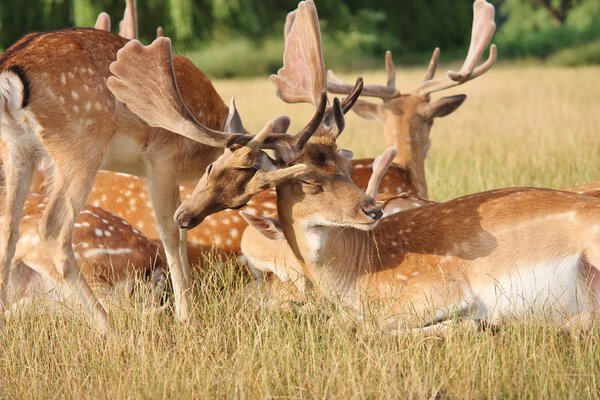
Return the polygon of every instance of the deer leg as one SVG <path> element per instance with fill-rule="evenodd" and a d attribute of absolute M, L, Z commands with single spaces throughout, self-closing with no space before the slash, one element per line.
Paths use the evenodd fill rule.
<path fill-rule="evenodd" d="M 48 204 L 40 221 L 39 232 L 42 245 L 48 255 L 52 261 L 59 275 L 84 307 L 87 313 L 96 324 L 98 330 L 104 334 L 109 328 L 108 314 L 98 300 L 80 271 L 72 247 L 72 232 L 75 221 L 93 184 L 94 175 L 80 175 L 72 173 L 68 176 L 57 167 L 57 175 L 54 188 L 50 196 Z"/>
<path fill-rule="evenodd" d="M 188 261 L 182 259 L 181 240 L 179 229 L 172 218 L 180 202 L 179 191 L 175 175 L 171 172 L 169 163 L 165 163 L 170 169 L 162 169 L 154 165 L 149 165 L 148 172 L 148 186 L 159 229 L 161 240 L 163 244 L 171 277 L 174 292 L 176 317 L 181 321 L 188 321 L 190 312 L 190 292 L 189 269 Z"/>
<path fill-rule="evenodd" d="M 191 282 L 191 276 L 190 278 L 191 268 L 189 263 L 189 259 L 187 249 L 187 231 L 179 228 L 179 233 L 180 237 L 179 242 L 179 251 L 180 257 L 183 267 L 183 272 L 188 282 Z M 180 200 L 176 203 L 179 204 Z"/>
<path fill-rule="evenodd" d="M 6 177 L 5 188 L 6 191 L 4 213 L 1 224 L 0 233 L 0 330 L 5 326 L 4 313 L 7 309 L 7 288 L 9 281 L 11 263 L 14 255 L 19 234 L 19 224 L 22 216 L 24 204 L 30 187 L 33 170 L 33 161 L 17 149 L 10 148 L 8 158 L 5 163 L 5 173 Z"/>

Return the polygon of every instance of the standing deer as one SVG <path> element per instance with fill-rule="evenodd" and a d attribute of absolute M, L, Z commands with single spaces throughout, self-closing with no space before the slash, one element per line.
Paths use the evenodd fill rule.
<path fill-rule="evenodd" d="M 209 210 L 226 205 L 222 192 L 243 200 L 257 191 L 254 179 L 262 173 L 298 167 L 302 170 L 295 176 L 271 181 L 276 184 L 278 213 L 282 232 L 296 257 L 301 261 L 304 273 L 318 291 L 328 298 L 340 300 L 360 317 L 373 316 L 384 330 L 395 332 L 413 328 L 431 330 L 444 328 L 444 322 L 456 316 L 495 322 L 504 318 L 543 314 L 560 322 L 596 314 L 600 303 L 600 199 L 568 192 L 529 188 L 511 188 L 479 193 L 447 202 L 404 211 L 380 220 L 382 213 L 375 201 L 356 186 L 350 178 L 350 162 L 335 144 L 343 125 L 343 114 L 338 111 L 335 124 L 316 130 L 303 145 L 276 152 L 281 162 L 270 162 L 260 147 L 273 147 L 282 137 L 266 136 L 263 145 L 242 146 L 220 157 L 200 182 L 196 192 L 202 193 L 203 201 L 195 201 L 194 196 L 179 207 L 177 222 L 183 228 L 201 222 Z M 166 127 L 177 123 L 190 129 L 197 124 L 181 108 L 182 100 L 170 92 L 163 97 L 155 97 L 154 102 L 179 113 L 162 113 L 160 123 Z M 297 18 L 307 30 L 314 26 L 315 16 L 305 7 L 310 2 L 300 2 Z M 237 172 L 240 164 L 254 163 L 257 158 L 264 160 L 259 169 L 250 174 Z M 461 79 L 461 73 L 450 72 L 445 80 Z M 340 103 L 334 100 L 334 111 Z M 304 72 L 299 69 L 288 74 Z"/>

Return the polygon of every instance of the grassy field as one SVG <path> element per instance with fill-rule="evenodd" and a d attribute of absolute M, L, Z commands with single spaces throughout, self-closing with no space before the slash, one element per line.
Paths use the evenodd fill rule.
<path fill-rule="evenodd" d="M 358 325 L 344 318 L 335 305 L 312 298 L 306 306 L 282 310 L 268 309 L 259 299 L 245 300 L 242 287 L 250 280 L 248 273 L 232 259 L 224 263 L 209 259 L 195 281 L 194 320 L 188 325 L 176 324 L 170 311 L 159 314 L 144 314 L 142 300 L 137 298 L 113 303 L 110 309 L 115 332 L 104 339 L 93 332 L 80 311 L 39 303 L 26 313 L 12 315 L 6 331 L 0 333 L 0 398 L 89 398 L 100 399 L 141 398 L 413 398 L 597 398 L 600 390 L 600 331 L 572 335 L 553 327 L 525 321 L 513 321 L 499 329 L 478 331 L 457 330 L 445 337 L 410 335 L 398 338 L 385 336 L 368 323 Z M 474 82 L 442 94 L 467 93 L 469 97 L 459 111 L 434 123 L 427 169 L 430 192 L 435 201 L 493 188 L 520 185 L 560 188 L 600 179 L 600 68 L 560 69 L 500 67 Z M 267 79 L 244 81 L 219 81 L 214 84 L 225 99 L 235 93 L 238 106 L 247 127 L 256 130 L 268 119 L 287 112 L 293 119 L 292 131 L 299 128 L 313 112 L 309 106 L 286 105 L 277 100 Z M 353 150 L 357 157 L 373 156 L 384 148 L 379 124 L 350 116 L 340 144 Z M 398 74 L 399 90 L 408 91 L 415 88 L 425 71 L 409 70 Z M 382 83 L 385 77 L 380 74 L 365 74 L 366 82 Z"/>

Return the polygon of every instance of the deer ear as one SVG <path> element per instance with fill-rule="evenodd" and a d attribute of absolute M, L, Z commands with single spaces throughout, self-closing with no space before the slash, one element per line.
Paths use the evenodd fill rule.
<path fill-rule="evenodd" d="M 273 218 L 255 216 L 242 211 L 241 210 L 240 214 L 246 221 L 250 225 L 267 238 L 273 240 L 285 240 L 279 221 Z"/>
<path fill-rule="evenodd" d="M 351 110 L 363 118 L 372 120 L 375 119 L 379 120 L 380 114 L 379 105 L 369 102 L 361 100 L 357 100 L 353 106 Z"/>
<path fill-rule="evenodd" d="M 273 125 L 272 132 L 275 133 L 286 133 L 289 127 L 291 122 L 289 117 L 284 115 L 277 118 L 273 121 Z"/>
<path fill-rule="evenodd" d="M 429 119 L 432 119 L 446 116 L 450 114 L 460 107 L 466 99 L 466 95 L 462 94 L 461 95 L 457 95 L 445 97 L 442 98 L 429 105 L 425 117 Z"/>
<path fill-rule="evenodd" d="M 241 118 L 235 104 L 235 98 L 232 97 L 229 108 L 229 113 L 225 124 L 224 131 L 230 133 L 247 133 L 243 126 Z"/>
<path fill-rule="evenodd" d="M 352 160 L 353 156 L 353 152 L 349 150 L 343 149 L 339 149 L 337 150 L 338 154 L 339 154 L 349 160 Z"/>

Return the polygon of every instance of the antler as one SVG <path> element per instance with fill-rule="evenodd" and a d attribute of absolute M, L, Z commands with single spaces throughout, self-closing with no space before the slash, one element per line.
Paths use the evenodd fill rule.
<path fill-rule="evenodd" d="M 387 81 L 386 85 L 365 85 L 361 93 L 363 96 L 376 97 L 383 99 L 384 101 L 397 96 L 401 94 L 396 88 L 396 82 L 395 69 L 392 57 L 392 53 L 388 50 L 385 56 L 385 61 L 387 76 Z M 328 70 L 327 81 L 328 90 L 333 93 L 342 94 L 348 93 L 352 86 L 344 83 L 341 79 L 336 76 L 332 70 Z"/>
<path fill-rule="evenodd" d="M 161 37 L 156 39 L 150 46 L 143 46 L 138 40 L 132 40 L 118 51 L 116 60 L 110 66 L 110 71 L 115 75 L 107 78 L 107 85 L 116 98 L 123 103 L 133 112 L 151 126 L 163 128 L 204 144 L 216 147 L 223 147 L 239 141 L 245 143 L 249 140 L 245 135 L 228 133 L 211 129 L 199 123 L 185 105 L 179 92 L 174 74 L 170 38 Z M 153 71 L 152 74 L 141 73 L 141 69 Z"/>
<path fill-rule="evenodd" d="M 137 11 L 136 0 L 126 0 L 126 5 L 123 20 L 119 24 L 119 36 L 129 39 L 138 39 Z"/>
<path fill-rule="evenodd" d="M 95 25 L 95 29 L 101 30 L 105 31 L 110 32 L 111 27 L 111 23 L 110 16 L 105 12 L 101 12 L 98 16 Z"/>
<path fill-rule="evenodd" d="M 308 102 L 316 106 L 323 91 L 327 91 L 325 76 L 325 70 L 322 55 L 320 31 L 318 17 L 315 5 L 312 0 L 307 0 L 299 3 L 297 10 L 289 13 L 286 22 L 285 33 L 284 66 L 278 70 L 277 75 L 271 75 L 271 80 L 277 88 L 277 95 L 284 101 L 290 103 Z"/>
<path fill-rule="evenodd" d="M 478 66 L 477 65 L 492 37 L 496 27 L 494 20 L 495 11 L 494 6 L 484 0 L 475 0 L 473 7 L 473 22 L 471 40 L 467 56 L 461 68 L 458 72 L 448 71 L 446 77 L 435 80 L 432 79 L 439 61 L 439 49 L 435 50 L 431 60 L 425 80 L 417 90 L 417 94 L 426 95 L 459 85 L 475 78 L 485 73 L 492 67 L 496 60 L 497 56 L 497 50 L 495 45 L 491 45 L 488 59 L 482 64 Z"/>
<path fill-rule="evenodd" d="M 369 180 L 367 188 L 365 192 L 367 195 L 373 198 L 376 198 L 381 180 L 387 171 L 393 160 L 397 155 L 397 151 L 395 147 L 390 147 L 383 152 L 380 156 L 376 157 L 374 161 L 372 166 L 373 172 Z"/>

